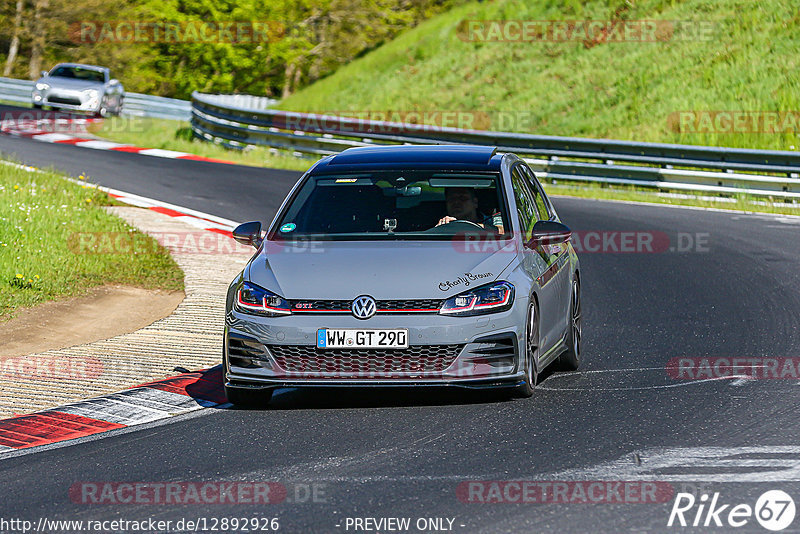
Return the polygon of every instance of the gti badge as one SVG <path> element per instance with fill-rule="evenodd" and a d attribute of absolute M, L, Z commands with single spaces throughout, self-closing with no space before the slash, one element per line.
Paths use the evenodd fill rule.
<path fill-rule="evenodd" d="M 376 302 L 371 296 L 358 296 L 353 302 L 351 306 L 351 310 L 354 316 L 359 319 L 367 319 L 373 316 L 376 312 Z"/>

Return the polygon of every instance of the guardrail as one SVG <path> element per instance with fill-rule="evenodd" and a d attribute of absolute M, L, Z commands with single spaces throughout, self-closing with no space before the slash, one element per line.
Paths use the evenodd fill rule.
<path fill-rule="evenodd" d="M 123 104 L 122 115 L 139 116 L 189 121 L 191 116 L 191 105 L 190 101 L 126 92 Z M 0 99 L 17 103 L 30 104 L 34 82 L 31 81 L 0 77 Z"/>
<path fill-rule="evenodd" d="M 549 136 L 459 129 L 415 124 L 396 123 L 250 107 L 238 95 L 226 97 L 195 92 L 192 96 L 191 124 L 196 137 L 234 148 L 256 145 L 314 155 L 332 154 L 351 147 L 381 144 L 468 144 L 496 146 L 502 151 L 514 152 L 525 158 L 540 177 L 545 179 L 632 185 L 664 189 L 729 194 L 746 194 L 800 200 L 800 152 L 756 150 Z"/>
<path fill-rule="evenodd" d="M 122 114 L 126 115 L 139 116 L 186 121 L 191 120 L 191 102 L 183 100 L 169 98 L 135 93 L 126 93 L 123 104 Z"/>

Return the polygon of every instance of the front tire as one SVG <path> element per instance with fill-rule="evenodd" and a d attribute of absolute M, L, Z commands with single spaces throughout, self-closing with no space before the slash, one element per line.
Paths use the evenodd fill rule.
<path fill-rule="evenodd" d="M 566 337 L 567 350 L 559 356 L 559 367 L 563 370 L 570 371 L 574 371 L 578 369 L 580 364 L 582 328 L 581 323 L 581 307 L 580 284 L 577 275 L 572 284 L 569 325 L 568 326 L 569 330 Z"/>
<path fill-rule="evenodd" d="M 522 398 L 527 398 L 533 395 L 535 386 L 538 381 L 538 368 L 539 342 L 540 338 L 539 331 L 539 311 L 537 302 L 532 299 L 527 316 L 525 338 L 526 342 L 524 347 L 525 353 L 524 362 L 525 374 L 524 383 L 516 387 L 516 396 Z"/>

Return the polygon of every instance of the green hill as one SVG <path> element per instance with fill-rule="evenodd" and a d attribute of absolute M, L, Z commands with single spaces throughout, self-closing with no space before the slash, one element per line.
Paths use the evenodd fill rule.
<path fill-rule="evenodd" d="M 743 147 L 758 147 L 787 150 L 799 147 L 796 122 L 800 112 L 800 10 L 795 2 L 778 0 L 746 0 L 538 1 L 500 0 L 470 3 L 433 18 L 281 102 L 282 110 L 333 112 L 373 110 L 379 112 L 453 111 L 476 117 L 475 127 L 542 134 Z M 484 38 L 499 26 L 486 21 L 561 21 L 587 20 L 624 20 L 634 30 L 639 21 L 656 21 L 655 38 L 644 42 L 594 39 L 554 42 L 546 36 L 522 42 L 477 42 L 470 37 Z M 678 113 L 687 111 L 706 121 L 687 121 L 680 132 Z M 717 111 L 740 111 L 750 114 L 736 122 Z M 477 33 L 469 33 L 469 21 L 483 21 Z M 611 30 L 620 33 L 625 26 L 620 23 Z M 756 115 L 767 122 L 751 122 Z M 752 132 L 767 127 L 770 133 Z"/>

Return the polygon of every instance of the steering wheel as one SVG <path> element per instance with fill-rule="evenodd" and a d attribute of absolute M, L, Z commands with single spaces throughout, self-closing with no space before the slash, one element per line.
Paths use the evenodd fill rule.
<path fill-rule="evenodd" d="M 440 226 L 445 226 L 451 224 L 457 223 L 461 223 L 468 224 L 474 226 L 483 230 L 485 228 L 479 224 L 472 221 L 466 220 L 454 220 Z"/>

